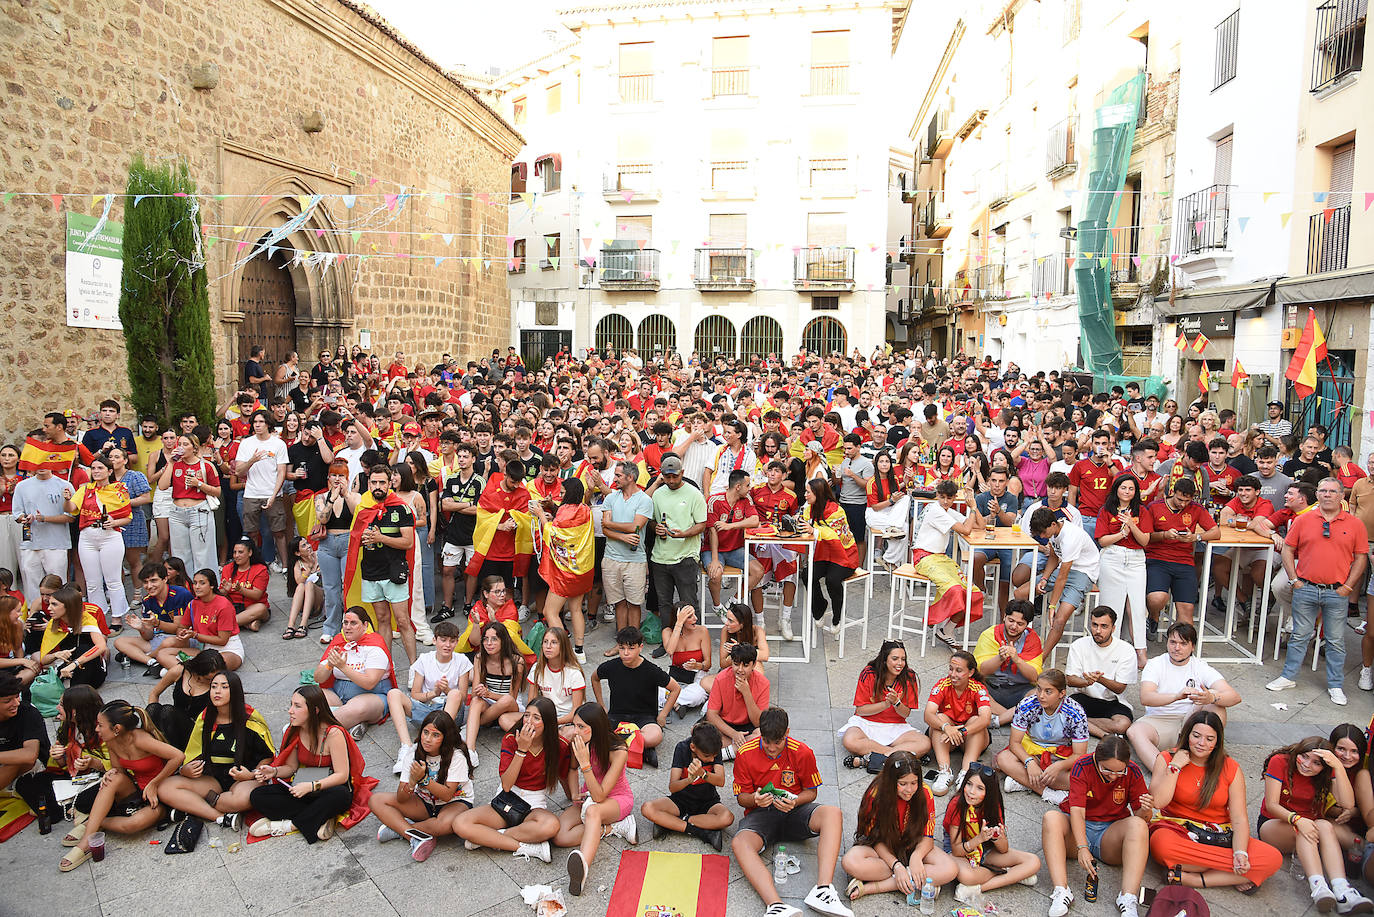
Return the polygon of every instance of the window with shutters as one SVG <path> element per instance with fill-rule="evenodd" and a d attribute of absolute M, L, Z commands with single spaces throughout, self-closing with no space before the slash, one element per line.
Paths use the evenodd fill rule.
<path fill-rule="evenodd" d="M 1229 82 L 1236 76 L 1238 63 L 1238 46 L 1240 10 L 1238 9 L 1216 26 L 1214 72 L 1214 90 Z"/>
<path fill-rule="evenodd" d="M 747 218 L 745 214 L 710 214 L 709 218 L 708 243 L 706 247 L 699 249 L 696 275 L 699 288 L 703 283 L 725 287 L 738 287 L 752 281 L 753 253 L 746 248 Z"/>
<path fill-rule="evenodd" d="M 1233 145 L 1233 134 L 1228 134 L 1215 141 L 1214 164 L 1214 185 L 1229 185 L 1231 181 L 1231 169 Z"/>
<path fill-rule="evenodd" d="M 615 169 L 607 181 L 607 190 L 618 191 L 648 191 L 654 186 L 651 134 L 643 131 L 625 131 L 617 134 L 617 157 Z"/>
<path fill-rule="evenodd" d="M 642 215 L 640 216 L 624 216 L 616 218 L 616 240 L 623 242 L 644 243 L 642 247 L 646 247 L 651 243 L 652 225 L 652 215 Z"/>
<path fill-rule="evenodd" d="M 809 247 L 841 246 L 845 243 L 846 237 L 845 213 L 812 213 L 808 215 L 807 228 L 807 241 Z"/>
<path fill-rule="evenodd" d="M 621 102 L 630 103 L 641 103 L 653 101 L 653 75 L 652 66 L 654 46 L 653 42 L 620 43 L 619 50 L 619 97 Z"/>
<path fill-rule="evenodd" d="M 545 157 L 536 162 L 536 171 L 543 180 L 543 191 L 547 193 L 559 191 L 561 187 L 561 162 L 556 160 L 552 157 Z"/>
<path fill-rule="evenodd" d="M 521 237 L 512 241 L 510 256 L 508 264 L 508 271 L 511 273 L 522 273 L 524 270 L 525 261 L 527 250 L 527 241 Z"/>
<path fill-rule="evenodd" d="M 551 115 L 558 114 L 561 110 L 561 83 L 556 83 L 549 86 L 546 92 L 546 114 Z"/>
<path fill-rule="evenodd" d="M 750 187 L 750 172 L 747 154 L 748 140 L 745 130 L 732 128 L 716 128 L 711 131 L 710 150 L 710 189 L 718 193 L 747 192 Z"/>
<path fill-rule="evenodd" d="M 1345 269 L 1348 265 L 1348 256 L 1355 144 L 1349 143 L 1331 150 L 1329 190 L 1321 210 L 1309 217 L 1309 239 L 1308 270 L 1310 274 Z"/>
<path fill-rule="evenodd" d="M 808 187 L 818 190 L 834 190 L 842 188 L 848 183 L 849 175 L 848 144 L 847 132 L 843 129 L 830 127 L 819 127 L 812 130 L 810 149 L 806 175 Z"/>
<path fill-rule="evenodd" d="M 849 72 L 850 64 L 849 31 L 845 30 L 812 32 L 810 78 L 810 96 L 833 96 L 849 94 Z"/>
<path fill-rule="evenodd" d="M 749 90 L 748 45 L 748 36 L 713 37 L 712 50 L 711 97 L 741 96 L 747 95 Z"/>

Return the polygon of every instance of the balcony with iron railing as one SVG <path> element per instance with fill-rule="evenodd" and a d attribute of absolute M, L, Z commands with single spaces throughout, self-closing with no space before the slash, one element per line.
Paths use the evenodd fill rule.
<path fill-rule="evenodd" d="M 1348 266 L 1348 257 L 1351 209 L 1349 203 L 1342 206 L 1328 208 L 1311 216 L 1309 222 L 1307 273 L 1312 274 L 1341 270 Z"/>
<path fill-rule="evenodd" d="M 925 206 L 922 216 L 922 224 L 926 238 L 934 240 L 942 240 L 948 236 L 952 227 L 952 219 L 949 209 L 941 195 L 933 195 Z"/>
<path fill-rule="evenodd" d="M 798 250 L 794 257 L 794 287 L 799 290 L 854 290 L 855 280 L 856 248 L 844 246 L 817 246 Z"/>
<path fill-rule="evenodd" d="M 1178 206 L 1176 251 L 1185 254 L 1192 254 L 1228 248 L 1230 197 L 1234 185 L 1214 185 L 1182 197 Z"/>
<path fill-rule="evenodd" d="M 655 166 L 651 163 L 620 163 L 603 174 L 603 200 L 612 203 L 643 202 L 657 201 L 662 196 L 655 177 Z"/>
<path fill-rule="evenodd" d="M 749 82 L 750 71 L 746 66 L 737 68 L 713 68 L 711 72 L 711 97 L 716 98 L 739 96 L 747 96 L 749 92 Z"/>
<path fill-rule="evenodd" d="M 841 96 L 850 94 L 850 62 L 834 62 L 822 64 L 811 64 L 810 69 L 809 96 Z"/>
<path fill-rule="evenodd" d="M 706 165 L 706 184 L 709 192 L 704 197 L 718 199 L 752 199 L 756 194 L 757 189 L 752 164 L 748 161 L 708 161 Z"/>
<path fill-rule="evenodd" d="M 856 192 L 852 170 L 853 162 L 848 158 L 813 158 L 802 161 L 803 175 L 803 188 L 810 196 L 831 197 L 852 197 Z"/>
<path fill-rule="evenodd" d="M 1061 252 L 1040 257 L 1035 260 L 1032 276 L 1032 295 L 1038 297 L 1069 295 L 1075 291 L 1074 280 L 1070 257 Z"/>
<path fill-rule="evenodd" d="M 1046 160 L 1046 176 L 1053 181 L 1073 174 L 1077 168 L 1075 143 L 1076 119 L 1068 118 L 1051 127 L 1048 134 Z"/>
<path fill-rule="evenodd" d="M 976 301 L 1000 301 L 1008 298 L 1005 281 L 1005 264 L 983 264 L 974 269 L 971 280 L 973 291 L 973 296 Z"/>
<path fill-rule="evenodd" d="M 617 247 L 601 249 L 598 267 L 598 279 L 602 290 L 657 291 L 660 286 L 660 253 L 658 249 Z"/>
<path fill-rule="evenodd" d="M 948 110 L 942 108 L 933 113 L 927 127 L 926 134 L 926 150 L 933 159 L 942 159 L 947 155 L 952 147 L 954 133 L 950 125 L 950 114 Z"/>
<path fill-rule="evenodd" d="M 618 77 L 619 102 L 629 104 L 640 104 L 654 102 L 654 80 L 655 74 L 651 72 L 631 73 L 621 72 Z"/>
<path fill-rule="evenodd" d="M 740 247 L 704 247 L 695 249 L 694 282 L 697 289 L 704 291 L 728 291 L 751 290 L 755 287 L 754 254 L 752 249 Z"/>
<path fill-rule="evenodd" d="M 1317 93 L 1335 85 L 1351 74 L 1361 70 L 1365 43 L 1368 0 L 1327 0 L 1317 7 L 1314 41 L 1311 92 Z"/>
<path fill-rule="evenodd" d="M 1113 285 L 1138 285 L 1140 281 L 1140 270 L 1138 264 L 1140 256 L 1141 227 L 1135 226 L 1114 227 L 1110 233 L 1111 244 L 1110 261 L 1110 280 Z"/>

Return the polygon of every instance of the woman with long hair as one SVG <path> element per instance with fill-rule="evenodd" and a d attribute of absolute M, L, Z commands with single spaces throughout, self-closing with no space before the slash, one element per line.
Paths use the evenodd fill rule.
<path fill-rule="evenodd" d="M 289 568 L 296 588 L 291 596 L 291 605 L 286 626 L 281 636 L 283 640 L 301 639 L 308 637 L 308 622 L 315 609 L 323 605 L 324 590 L 320 583 L 320 562 L 314 547 L 308 538 L 297 535 L 290 538 L 288 544 L 288 557 L 292 558 Z"/>
<path fill-rule="evenodd" d="M 213 822 L 236 831 L 241 825 L 242 813 L 249 808 L 250 794 L 257 784 L 254 775 L 256 768 L 271 761 L 276 751 L 270 730 L 262 714 L 247 704 L 239 676 L 231 671 L 220 671 L 210 678 L 209 705 L 194 720 L 184 755 L 185 760 L 177 774 L 168 778 L 161 796 L 168 805 L 193 817 Z"/>
<path fill-rule="evenodd" d="M 326 645 L 338 633 L 344 606 L 343 573 L 348 551 L 354 513 L 346 496 L 350 491 L 348 461 L 336 458 L 328 468 L 327 488 L 316 496 L 316 519 L 321 528 L 319 534 L 320 541 L 316 556 L 319 563 L 325 615 L 320 642 Z"/>
<path fill-rule="evenodd" d="M 883 449 L 874 458 L 875 473 L 867 486 L 867 507 L 865 517 L 868 528 L 883 542 L 882 560 L 889 570 L 907 562 L 910 518 L 910 497 L 903 491 L 900 474 L 891 450 Z"/>
<path fill-rule="evenodd" d="M 629 754 L 622 737 L 612 729 L 608 716 L 599 703 L 583 703 L 575 712 L 570 743 L 573 762 L 576 766 L 579 790 L 572 795 L 572 801 L 581 805 L 567 807 L 559 818 L 560 828 L 552 842 L 558 847 L 577 847 L 568 856 L 566 864 L 572 895 L 581 896 L 585 880 L 603 836 L 619 836 L 631 845 L 637 844 L 637 829 L 634 815 L 633 796 L 626 773 Z"/>
<path fill-rule="evenodd" d="M 712 656 L 711 636 L 707 627 L 699 622 L 695 607 L 682 603 L 675 611 L 674 627 L 663 630 L 662 639 L 663 648 L 670 654 L 670 676 L 676 680 L 682 688 L 677 700 L 676 709 L 680 717 L 686 715 L 686 710 L 706 703 L 710 692 L 699 683 L 711 672 Z"/>
<path fill-rule="evenodd" d="M 549 842 L 562 828 L 559 818 L 550 811 L 550 795 L 567 768 L 570 751 L 569 743 L 560 737 L 554 705 L 550 698 L 540 697 L 528 705 L 523 714 L 502 739 L 499 765 L 501 794 L 492 802 L 498 802 L 506 793 L 517 797 L 530 808 L 522 817 L 520 809 L 503 805 L 500 811 L 492 804 L 477 807 L 455 819 L 454 832 L 470 845 L 509 852 L 515 857 L 536 858 L 548 864 L 551 860 Z"/>
<path fill-rule="evenodd" d="M 199 440 L 194 434 L 184 434 L 178 438 L 177 459 L 162 468 L 158 487 L 171 492 L 173 505 L 169 518 L 171 553 L 189 562 L 193 570 L 217 566 L 218 555 L 214 514 L 209 504 L 209 498 L 219 499 L 222 493 L 219 476 L 215 466 L 205 455 Z"/>
<path fill-rule="evenodd" d="M 923 783 L 919 758 L 908 751 L 897 751 L 890 755 L 861 798 L 853 846 L 843 855 L 842 866 L 851 879 L 847 887 L 847 896 L 852 902 L 867 895 L 889 892 L 920 895 L 927 877 L 934 881 L 937 897 L 941 887 L 957 878 L 958 866 L 950 855 L 935 845 L 935 808 L 930 789 Z"/>
<path fill-rule="evenodd" d="M 258 785 L 250 791 L 250 807 L 262 816 L 248 828 L 253 837 L 282 836 L 297 828 L 309 845 L 333 837 L 337 817 L 347 814 L 346 825 L 366 815 L 367 799 L 376 780 L 364 776 L 364 761 L 360 750 L 346 729 L 334 718 L 326 692 L 316 685 L 300 685 L 292 695 L 287 713 L 288 723 L 278 751 L 271 763 L 258 766 L 253 773 Z"/>
<path fill-rule="evenodd" d="M 79 530 L 78 551 L 90 599 L 107 616 L 110 627 L 116 630 L 123 626 L 123 619 L 128 609 L 128 600 L 123 585 L 124 542 L 118 531 L 133 519 L 127 488 L 112 481 L 113 465 L 106 456 L 96 455 L 90 465 L 90 480 L 66 495 L 65 512 L 77 518 Z"/>
<path fill-rule="evenodd" d="M 468 654 L 476 652 L 482 630 L 488 623 L 496 623 L 505 628 L 511 644 L 524 660 L 527 667 L 532 666 L 536 660 L 536 653 L 524 641 L 519 621 L 519 612 L 503 577 L 498 574 L 484 576 L 480 585 L 480 596 L 468 613 L 468 624 L 461 635 L 456 649 L 457 653 Z"/>
<path fill-rule="evenodd" d="M 983 893 L 1031 879 L 1038 874 L 1042 861 L 1033 853 L 1010 847 L 1002 795 L 995 772 L 988 766 L 975 762 L 967 767 L 959 788 L 952 796 L 941 821 L 946 835 L 946 848 L 954 858 L 959 876 L 954 898 L 961 903 L 977 906 Z"/>
<path fill-rule="evenodd" d="M 132 574 L 142 568 L 144 555 L 149 543 L 149 514 L 153 498 L 152 489 L 147 478 L 142 472 L 131 469 L 129 452 L 118 446 L 112 446 L 106 453 L 112 465 L 112 480 L 126 488 L 132 513 L 130 522 L 119 530 L 125 546 L 125 562 Z"/>
<path fill-rule="evenodd" d="M 212 648 L 218 651 L 226 668 L 234 672 L 241 667 L 246 655 L 233 606 L 228 599 L 219 594 L 216 571 L 211 567 L 197 571 L 191 579 L 190 587 L 193 597 L 190 604 L 182 616 L 177 633 L 165 639 L 154 655 L 163 668 L 171 669 L 181 657 L 193 656 Z"/>
<path fill-rule="evenodd" d="M 1327 740 L 1315 735 L 1272 752 L 1266 759 L 1264 767 L 1264 795 L 1258 819 L 1258 836 L 1283 854 L 1294 853 L 1306 874 L 1311 896 L 1319 911 L 1326 912 L 1335 907 L 1343 914 L 1374 912 L 1374 903 L 1357 892 L 1347 881 L 1345 858 L 1334 823 L 1326 816 L 1332 802 L 1343 809 L 1353 808 L 1356 802 L 1355 793 L 1346 769 Z"/>
<path fill-rule="evenodd" d="M 471 700 L 468 707 L 466 741 L 470 758 L 477 767 L 476 744 L 480 727 L 496 722 L 503 731 L 510 730 L 522 717 L 517 698 L 524 681 L 525 661 L 512 645 L 509 633 L 504 626 L 496 622 L 489 622 L 481 627 L 481 637 L 473 662 Z"/>
<path fill-rule="evenodd" d="M 372 631 L 369 618 L 363 608 L 354 606 L 343 614 L 341 631 L 329 644 L 314 671 L 315 682 L 325 691 L 338 722 L 351 731 L 353 739 L 361 738 L 367 724 L 382 722 L 387 714 L 387 693 L 398 686 L 391 657 L 389 641 Z"/>
<path fill-rule="evenodd" d="M 217 649 L 208 648 L 183 662 L 172 665 L 150 691 L 147 708 L 148 716 L 170 744 L 183 749 L 189 741 L 193 723 L 207 708 L 210 702 L 209 687 L 214 674 L 227 670 L 226 662 Z M 161 695 L 169 687 L 173 690 L 172 702 L 168 705 L 160 702 Z"/>
<path fill-rule="evenodd" d="M 798 528 L 802 534 L 815 537 L 814 575 L 818 583 L 811 596 L 811 615 L 817 621 L 823 620 L 826 609 L 826 599 L 820 586 L 823 582 L 830 599 L 831 620 L 822 627 L 827 633 L 836 634 L 843 615 L 845 580 L 854 574 L 860 563 L 860 550 L 849 527 L 846 515 L 833 494 L 829 483 L 820 479 L 808 480 L 805 498 L 808 509 L 799 517 Z"/>
<path fill-rule="evenodd" d="M 1351 807 L 1332 806 L 1325 815 L 1334 825 L 1337 837 L 1343 849 L 1351 852 L 1365 844 L 1371 822 L 1374 822 L 1374 781 L 1366 764 L 1369 745 L 1366 730 L 1349 722 L 1334 727 L 1329 737 L 1334 752 L 1344 768 L 1355 792 L 1355 805 Z"/>
<path fill-rule="evenodd" d="M 910 725 L 908 718 L 920 705 L 920 689 L 918 675 L 909 667 L 904 643 L 896 640 L 884 640 L 874 658 L 860 671 L 854 697 L 854 714 L 839 731 L 843 746 L 848 753 L 842 761 L 849 768 L 867 767 L 869 755 L 889 756 L 898 751 L 908 751 L 920 757 L 932 749 L 930 739 Z"/>
<path fill-rule="evenodd" d="M 238 624 L 255 633 L 270 617 L 270 606 L 267 599 L 267 591 L 270 574 L 258 548 L 248 536 L 243 536 L 231 547 L 231 560 L 221 568 L 219 579 L 219 591 L 234 607 Z"/>
<path fill-rule="evenodd" d="M 158 561 L 168 554 L 170 547 L 170 534 L 169 521 L 174 502 L 169 488 L 163 488 L 158 485 L 163 470 L 179 458 L 178 449 L 178 436 L 174 430 L 164 430 L 161 434 L 162 448 L 148 455 L 146 477 L 155 488 L 151 508 L 154 525 L 153 539 L 147 554 L 148 561 Z M 230 442 L 237 446 L 237 442 L 230 425 Z"/>
<path fill-rule="evenodd" d="M 962 467 L 959 462 L 959 458 L 953 447 L 947 444 L 942 444 L 936 452 L 935 461 L 929 473 L 929 478 L 935 483 L 946 481 L 961 482 Z"/>
<path fill-rule="evenodd" d="M 1111 486 L 1097 519 L 1095 533 L 1096 541 L 1101 550 L 1098 583 L 1098 604 L 1121 611 L 1115 634 L 1120 637 L 1121 624 L 1129 612 L 1131 624 L 1131 637 L 1136 651 L 1138 668 L 1143 668 L 1146 662 L 1146 569 L 1145 546 L 1149 544 L 1150 534 L 1140 529 L 1141 505 L 1138 480 L 1129 474 L 1120 474 Z"/>
<path fill-rule="evenodd" d="M 529 703 L 540 697 L 547 697 L 554 703 L 560 727 L 571 725 L 576 709 L 585 702 L 586 682 L 584 673 L 574 656 L 570 638 L 562 627 L 547 628 L 542 640 L 539 657 L 527 676 Z"/>
<path fill-rule="evenodd" d="M 90 858 L 90 840 L 93 835 L 107 831 L 123 834 L 134 834 L 153 827 L 165 814 L 165 806 L 159 795 L 163 783 L 183 762 L 182 752 L 166 743 L 143 711 L 121 700 L 107 703 L 96 717 L 95 734 L 108 750 L 110 766 L 98 786 L 89 788 L 78 795 L 74 807 L 78 815 L 85 815 L 62 843 L 74 849 L 61 858 L 59 869 L 63 872 L 71 871 Z"/>
<path fill-rule="evenodd" d="M 411 556 L 410 579 L 410 619 L 416 633 L 416 639 L 427 645 L 433 645 L 433 633 L 428 621 L 427 612 L 434 604 L 434 582 L 433 555 L 438 526 L 437 509 L 437 488 L 431 476 L 425 455 L 418 451 L 412 450 L 407 452 L 403 461 L 393 466 L 392 483 L 394 492 L 405 501 L 415 520 L 415 548 Z"/>
<path fill-rule="evenodd" d="M 418 745 L 405 745 L 400 752 L 401 778 L 394 793 L 373 793 L 368 806 L 382 823 L 376 834 L 380 844 L 406 836 L 413 860 L 423 863 L 435 849 L 437 837 L 453 834 L 456 819 L 473 808 L 475 800 L 469 760 L 453 718 L 442 709 L 428 713 L 420 725 Z"/>
<path fill-rule="evenodd" d="M 992 701 L 973 654 L 960 650 L 952 653 L 948 664 L 947 675 L 935 683 L 925 705 L 924 715 L 939 770 L 931 788 L 935 795 L 944 796 L 955 779 L 950 765 L 954 748 L 962 748 L 964 765 L 977 761 L 989 745 Z"/>
<path fill-rule="evenodd" d="M 1072 844 L 1078 862 L 1089 877 L 1097 878 L 1099 861 L 1123 866 L 1121 891 L 1115 902 L 1121 917 L 1137 917 L 1137 901 L 1148 857 L 1148 826 L 1153 814 L 1153 801 L 1142 770 L 1131 759 L 1130 743 L 1121 735 L 1107 735 L 1092 753 L 1076 760 L 1070 772 L 1068 799 L 1042 815 L 1043 852 L 1053 884 L 1049 917 L 1064 917 L 1074 898 L 1067 881 L 1067 852 Z"/>
<path fill-rule="evenodd" d="M 105 635 L 96 616 L 101 609 L 83 602 L 80 592 L 72 585 L 65 585 L 53 594 L 50 606 L 55 613 L 44 631 L 38 654 L 39 666 L 60 665 L 59 676 L 71 684 L 84 684 L 99 688 L 107 677 L 108 653 Z"/>
<path fill-rule="evenodd" d="M 37 659 L 29 658 L 25 652 L 26 623 L 23 602 L 12 595 L 4 594 L 0 596 L 0 669 L 11 669 L 24 687 L 28 686 L 42 669 Z"/>
<path fill-rule="evenodd" d="M 55 764 L 73 777 L 87 773 L 101 773 L 109 768 L 109 753 L 97 731 L 97 716 L 105 704 L 96 689 L 86 685 L 74 685 L 64 691 L 58 705 L 56 737 L 57 741 L 51 746 L 51 756 Z M 81 837 L 79 833 L 69 837 L 72 844 Z"/>
<path fill-rule="evenodd" d="M 529 507 L 540 527 L 544 546 L 538 572 L 549 588 L 543 607 L 546 627 L 558 626 L 563 608 L 568 608 L 571 618 L 574 649 L 581 662 L 585 662 L 584 647 L 585 618 L 582 609 L 582 598 L 593 588 L 595 549 L 590 508 L 583 502 L 585 490 L 583 482 L 575 477 L 563 480 L 561 503 L 553 514 L 546 512 L 541 501 L 531 501 Z"/>
<path fill-rule="evenodd" d="M 1224 724 L 1218 713 L 1201 708 L 1184 721 L 1175 750 L 1162 752 L 1155 759 L 1150 787 L 1154 806 L 1160 812 L 1150 829 L 1150 854 L 1167 869 L 1167 882 L 1199 889 L 1232 886 L 1249 895 L 1282 866 L 1282 855 L 1273 845 L 1250 836 L 1244 775 L 1238 763 L 1225 752 Z"/>

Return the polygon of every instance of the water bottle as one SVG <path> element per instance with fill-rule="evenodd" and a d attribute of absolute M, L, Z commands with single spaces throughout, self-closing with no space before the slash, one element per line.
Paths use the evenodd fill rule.
<path fill-rule="evenodd" d="M 775 885 L 780 885 L 786 882 L 788 874 L 787 863 L 787 856 L 785 846 L 780 844 L 776 847 L 775 851 L 773 867 L 773 874 Z"/>
<path fill-rule="evenodd" d="M 933 915 L 935 912 L 935 899 L 937 894 L 935 884 L 932 878 L 927 877 L 922 888 L 919 909 L 920 913 L 924 915 Z"/>

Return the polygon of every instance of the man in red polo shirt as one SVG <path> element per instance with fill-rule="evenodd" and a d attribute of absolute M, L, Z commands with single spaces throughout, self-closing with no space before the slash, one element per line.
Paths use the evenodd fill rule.
<path fill-rule="evenodd" d="M 726 676 L 724 670 L 713 682 L 707 703 L 706 720 L 720 731 L 724 745 L 723 759 L 728 761 L 734 758 L 739 747 L 758 735 L 757 728 L 762 711 L 768 708 L 771 684 L 757 663 L 757 649 L 752 643 L 735 643 L 729 652 L 730 675 Z"/>
<path fill-rule="evenodd" d="M 1327 690 L 1331 701 L 1340 707 L 1348 704 L 1343 688 L 1345 652 L 1344 637 L 1348 605 L 1366 570 L 1369 542 L 1364 523 L 1342 508 L 1343 488 L 1338 479 L 1327 477 L 1317 484 L 1317 510 L 1299 516 L 1290 524 L 1283 551 L 1284 568 L 1294 586 L 1293 599 L 1294 630 L 1289 642 L 1284 668 L 1280 676 L 1265 686 L 1273 692 L 1297 686 L 1294 679 L 1300 668 L 1309 642 L 1313 636 L 1318 615 L 1322 616 L 1325 639 Z"/>
<path fill-rule="evenodd" d="M 1202 506 L 1194 502 L 1198 490 L 1190 478 L 1180 478 L 1172 482 L 1164 499 L 1154 501 L 1142 510 L 1139 528 L 1151 537 L 1146 547 L 1146 601 L 1150 616 L 1146 632 L 1151 640 L 1156 638 L 1159 614 L 1167 604 L 1172 593 L 1179 620 L 1192 624 L 1199 586 L 1193 548 L 1197 542 L 1215 540 L 1221 536 L 1218 524 Z"/>
<path fill-rule="evenodd" d="M 1083 518 L 1083 529 L 1094 538 L 1096 521 L 1114 479 L 1120 470 L 1110 453 L 1111 434 L 1106 429 L 1097 429 L 1092 436 L 1092 453 L 1090 457 L 1078 461 L 1069 472 L 1070 485 L 1069 500 L 1079 508 Z"/>

